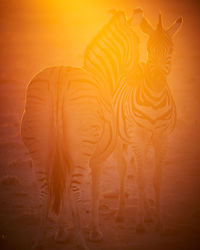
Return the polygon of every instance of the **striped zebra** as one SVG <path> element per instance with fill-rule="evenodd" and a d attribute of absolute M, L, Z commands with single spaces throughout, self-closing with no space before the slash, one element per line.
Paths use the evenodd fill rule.
<path fill-rule="evenodd" d="M 170 72 L 173 47 L 172 37 L 179 29 L 182 22 L 182 18 L 177 19 L 175 23 L 168 29 L 163 29 L 161 15 L 159 15 L 159 20 L 155 30 L 145 18 L 142 19 L 140 26 L 143 31 L 150 37 L 147 44 L 148 56 L 147 63 L 136 67 L 126 75 L 121 78 L 118 88 L 114 96 L 114 104 L 117 123 L 118 134 L 123 144 L 129 145 L 133 153 L 137 168 L 136 180 L 138 188 L 139 199 L 138 216 L 138 221 L 136 227 L 136 232 L 142 232 L 145 230 L 144 223 L 144 219 L 150 219 L 150 212 L 145 191 L 144 168 L 144 161 L 149 144 L 153 145 L 155 156 L 155 170 L 153 178 L 153 186 L 155 191 L 156 213 L 156 230 L 161 230 L 162 226 L 160 212 L 160 192 L 162 180 L 162 168 L 167 149 L 169 135 L 175 127 L 176 123 L 176 108 L 174 100 L 167 81 L 167 77 Z M 122 201 L 119 213 L 121 220 L 123 216 L 124 204 Z M 121 178 L 122 188 L 122 195 L 123 197 L 124 171 L 122 170 Z M 122 160 L 124 156 L 120 156 Z"/>
<path fill-rule="evenodd" d="M 134 11 L 131 18 L 128 20 L 123 12 L 116 12 L 108 23 L 98 34 L 86 50 L 84 64 L 84 68 L 64 67 L 54 67 L 48 68 L 40 72 L 32 79 L 27 88 L 25 108 L 21 125 L 21 133 L 23 141 L 28 150 L 32 160 L 40 192 L 41 214 L 40 227 L 33 248 L 38 248 L 42 244 L 45 237 L 49 210 L 51 209 L 57 214 L 62 213 L 65 200 L 65 195 L 71 207 L 76 233 L 76 243 L 84 249 L 88 249 L 81 228 L 81 198 L 80 194 L 84 176 L 91 168 L 92 184 L 92 198 L 90 240 L 95 241 L 101 240 L 103 235 L 99 227 L 99 186 L 100 180 L 101 164 L 113 150 L 116 143 L 116 127 L 111 92 L 115 88 L 120 78 L 119 75 L 132 68 L 134 60 L 137 60 L 137 48 L 132 44 L 137 44 L 137 39 L 131 28 L 141 19 L 141 12 Z M 94 57 L 95 53 L 92 49 L 99 50 L 100 46 L 105 55 L 112 55 L 114 61 L 112 65 L 113 72 L 112 76 L 108 71 L 112 68 L 102 69 L 105 74 L 100 74 L 90 69 L 97 66 L 99 62 L 103 62 L 103 58 Z M 64 229 L 63 220 L 59 218 L 58 238 L 64 234 Z M 98 45 L 93 46 L 96 42 L 102 43 Z"/>
<path fill-rule="evenodd" d="M 120 11 L 112 11 L 113 16 L 87 47 L 84 56 L 84 68 L 98 79 L 107 95 L 111 96 L 112 102 L 113 103 L 115 94 L 120 87 L 121 79 L 127 74 L 132 71 L 138 71 L 139 66 L 139 38 L 133 28 L 140 23 L 144 12 L 140 9 L 135 9 L 130 19 L 127 18 L 124 12 Z M 126 162 L 122 150 L 127 147 L 117 139 L 114 151 L 118 164 L 117 168 L 120 176 L 124 176 L 120 182 L 119 206 L 116 216 L 116 220 L 122 220 L 124 207 L 124 180 L 126 169 Z M 96 214 L 99 212 L 97 212 L 98 206 L 95 206 Z M 97 221 L 95 227 L 99 227 Z M 115 122 L 116 120 L 116 113 L 115 115 Z"/>
<path fill-rule="evenodd" d="M 121 14 L 120 25 L 121 28 L 115 27 L 109 27 L 101 32 L 88 47 L 86 51 L 84 65 L 86 69 L 96 75 L 107 91 L 111 94 L 115 108 L 115 117 L 117 121 L 118 132 L 120 139 L 117 144 L 116 151 L 121 179 L 120 184 L 119 207 L 117 214 L 117 220 L 122 220 L 124 212 L 124 180 L 126 169 L 126 162 L 122 152 L 126 145 L 131 145 L 137 164 L 139 196 L 144 198 L 140 198 L 140 213 L 138 227 L 138 232 L 144 229 L 143 221 L 144 213 L 142 208 L 145 207 L 145 211 L 148 211 L 148 205 L 145 198 L 143 183 L 143 161 L 146 150 L 149 143 L 153 143 L 156 152 L 156 168 L 154 180 L 154 186 L 156 191 L 157 217 L 157 228 L 159 228 L 160 220 L 160 211 L 159 206 L 160 194 L 161 164 L 163 161 L 166 141 L 169 133 L 175 128 L 176 112 L 174 101 L 167 82 L 166 75 L 170 72 L 172 48 L 173 47 L 172 38 L 173 35 L 179 28 L 183 19 L 179 19 L 167 30 L 162 29 L 161 17 L 155 32 L 145 18 L 141 25 L 142 30 L 150 36 L 148 44 L 149 59 L 146 65 L 139 65 L 138 43 L 136 35 L 128 28 L 122 28 L 121 24 L 126 22 L 122 14 L 118 12 L 119 17 Z M 129 55 L 132 60 L 127 57 L 124 55 Z"/>
<path fill-rule="evenodd" d="M 21 133 L 23 141 L 29 152 L 32 159 L 34 168 L 40 191 L 41 211 L 41 223 L 37 238 L 33 247 L 37 249 L 43 242 L 46 230 L 47 217 L 50 207 L 57 214 L 62 210 L 66 194 L 71 202 L 72 209 L 77 238 L 76 243 L 80 245 L 83 249 L 88 249 L 82 234 L 80 222 L 80 186 L 83 181 L 84 176 L 89 170 L 88 165 L 89 163 L 92 173 L 93 182 L 98 181 L 95 179 L 98 174 L 99 163 L 112 151 L 115 140 L 115 132 L 112 107 L 108 96 L 102 94 L 102 88 L 89 72 L 81 68 L 65 67 L 52 67 L 44 70 L 36 75 L 29 84 L 26 93 L 26 103 L 21 125 Z M 63 233 L 63 225 L 60 225 L 58 236 Z"/>

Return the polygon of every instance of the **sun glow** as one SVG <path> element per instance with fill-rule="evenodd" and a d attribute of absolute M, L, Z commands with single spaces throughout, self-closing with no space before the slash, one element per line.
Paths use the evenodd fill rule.
<path fill-rule="evenodd" d="M 57 39 L 54 37 L 60 45 L 61 50 L 65 45 L 65 57 L 68 53 L 69 64 L 81 65 L 83 58 L 84 50 L 87 45 L 103 26 L 110 18 L 109 10 L 113 9 L 125 11 L 128 18 L 131 14 L 132 10 L 139 5 L 130 4 L 126 4 L 122 1 L 93 1 L 89 0 L 83 1 L 66 1 L 62 0 L 58 1 L 37 1 L 31 5 L 38 13 L 43 12 L 45 17 L 48 21 L 47 24 L 52 25 L 52 30 L 56 25 L 56 33 Z M 146 37 L 136 26 L 136 32 L 142 38 L 139 40 L 143 41 L 140 46 L 140 57 L 143 62 L 146 58 L 146 52 L 145 43 Z"/>
<path fill-rule="evenodd" d="M 134 249 L 136 245 L 141 249 L 179 249 L 183 246 L 193 246 L 198 243 L 200 211 L 199 206 L 200 125 L 199 50 L 200 39 L 199 32 L 199 4 L 197 0 L 34 0 L 0 0 L 0 34 L 1 65 L 0 70 L 0 187 L 0 245 L 7 249 L 57 249 L 58 245 L 55 241 L 65 243 L 58 248 L 75 249 L 75 243 L 80 244 L 81 249 L 109 249 Z M 159 69 L 163 69 L 161 62 L 157 60 L 157 49 L 148 49 L 149 58 L 148 65 L 134 64 L 130 73 L 120 80 L 120 88 L 113 84 L 111 89 L 116 91 L 113 99 L 105 93 L 110 82 L 115 83 L 116 76 L 121 67 L 129 72 L 128 66 L 122 67 L 124 55 L 129 55 L 130 66 L 135 54 L 130 51 L 121 55 L 125 50 L 122 42 L 119 47 L 110 45 L 117 41 L 117 35 L 109 37 L 106 50 L 102 41 L 101 60 L 97 38 L 94 43 L 95 52 L 91 54 L 89 49 L 84 53 L 85 49 L 113 15 L 108 11 L 112 9 L 124 12 L 127 18 L 131 18 L 132 10 L 139 7 L 144 10 L 144 15 L 155 30 L 160 12 L 162 13 L 163 28 L 167 28 L 182 15 L 184 21 L 180 31 L 173 39 L 173 48 L 165 51 L 173 51 L 171 59 L 168 54 L 167 62 L 171 61 L 172 71 L 165 81 L 165 75 Z M 140 126 L 152 129 L 157 125 L 166 128 L 168 117 L 176 118 L 172 97 L 177 107 L 177 119 L 176 128 L 169 138 L 169 146 L 163 168 L 157 167 L 157 174 L 155 170 L 160 161 L 155 158 L 153 147 L 146 151 L 141 146 L 141 153 L 135 148 L 145 142 L 143 132 L 137 131 Z M 124 144 L 127 173 L 124 176 L 125 166 L 120 147 L 104 162 L 96 161 L 110 152 L 120 135 L 129 145 L 131 136 L 133 144 L 128 148 Z M 147 61 L 147 40 L 151 37 L 142 32 L 142 25 L 134 28 L 140 42 L 140 50 L 139 61 Z M 75 193 L 74 198 L 80 197 L 75 192 L 81 188 L 81 202 L 77 201 L 77 209 L 71 212 L 69 194 L 64 195 L 65 181 Z M 54 212 L 58 212 L 66 200 L 66 211 L 57 218 L 51 213 L 47 216 L 49 200 L 48 190 L 52 200 Z M 98 68 L 105 74 L 97 84 L 89 70 L 94 68 L 95 77 L 98 78 Z M 160 227 L 159 208 L 164 216 L 165 227 Z M 65 174 L 74 169 L 73 181 L 68 181 Z M 160 95 L 160 90 L 164 89 L 166 82 L 171 91 Z M 93 177 L 98 175 L 102 168 L 101 181 L 92 181 Z M 121 177 L 125 176 L 124 189 L 117 170 L 120 166 Z M 160 155 L 164 155 L 161 149 L 162 143 L 158 143 L 154 140 Z M 123 30 L 124 15 L 121 19 L 116 19 L 121 25 L 118 31 Z M 105 61 L 110 63 L 111 67 L 102 66 Z M 113 52 L 114 58 L 109 58 L 110 48 Z M 85 167 L 92 158 L 91 168 Z M 174 125 L 174 119 L 169 123 L 171 129 Z M 150 132 L 148 139 L 155 139 Z M 85 234 L 77 234 L 83 228 Z M 85 58 L 88 51 L 88 65 Z M 117 67 L 111 65 L 119 61 Z M 143 233 L 141 238 L 136 232 Z M 41 186 L 40 193 L 36 186 Z M 100 186 L 99 191 L 93 187 Z M 152 222 L 144 225 L 144 217 L 146 222 Z M 90 239 L 84 242 L 85 236 Z M 142 179 L 143 171 L 146 178 Z M 138 134 L 141 140 L 136 140 Z M 113 69 L 112 73 L 106 68 Z M 162 172 L 163 178 L 158 177 Z M 92 222 L 88 228 L 88 221 Z M 146 209 L 149 203 L 150 210 Z M 116 119 L 118 124 L 115 129 Z M 89 241 L 100 241 L 95 243 Z"/>

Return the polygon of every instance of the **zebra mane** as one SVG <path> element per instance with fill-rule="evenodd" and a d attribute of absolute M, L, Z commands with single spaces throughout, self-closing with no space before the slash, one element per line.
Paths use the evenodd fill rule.
<path fill-rule="evenodd" d="M 108 22 L 97 34 L 94 38 L 85 49 L 84 58 L 84 68 L 89 71 L 93 73 L 102 83 L 103 87 L 113 94 L 117 87 L 118 82 L 122 74 L 132 69 L 133 65 L 138 58 L 138 38 L 134 33 L 126 17 L 124 12 L 120 11 L 115 11 L 111 13 L 113 15 Z"/>
<path fill-rule="evenodd" d="M 85 50 L 84 55 L 84 60 L 88 59 L 87 58 L 87 55 L 90 50 L 96 45 L 96 43 L 102 39 L 105 33 L 111 26 L 119 21 L 124 23 L 126 22 L 126 18 L 124 12 L 120 11 L 113 10 L 109 10 L 109 12 L 112 16 L 110 20 L 105 24 L 97 34 L 88 45 Z"/>

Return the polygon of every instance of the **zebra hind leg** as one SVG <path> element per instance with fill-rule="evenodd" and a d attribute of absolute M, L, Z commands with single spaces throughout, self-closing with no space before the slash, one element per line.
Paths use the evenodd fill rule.
<path fill-rule="evenodd" d="M 120 187 L 119 194 L 118 205 L 118 209 L 116 213 L 116 221 L 119 222 L 123 222 L 124 220 L 125 201 L 124 184 L 124 183 L 126 175 L 127 165 L 126 167 L 126 162 L 124 158 L 122 150 L 117 150 L 116 152 L 117 166 L 119 174 L 120 180 Z"/>
<path fill-rule="evenodd" d="M 48 215 L 49 211 L 49 201 L 48 184 L 47 173 L 42 171 L 37 171 L 36 174 L 36 176 L 39 188 L 40 194 L 40 224 L 38 232 L 36 237 L 34 241 L 33 242 L 32 249 L 39 249 L 43 246 L 45 237 L 46 236 L 47 222 Z"/>
<path fill-rule="evenodd" d="M 81 166 L 75 166 L 73 169 L 72 177 L 71 181 L 70 190 L 70 197 L 72 209 L 72 214 L 74 222 L 75 230 L 75 242 L 78 248 L 82 250 L 89 250 L 89 249 L 85 241 L 83 233 L 81 226 L 81 195 L 80 190 L 83 179 L 85 168 Z"/>
<path fill-rule="evenodd" d="M 91 241 L 97 242 L 102 240 L 103 238 L 103 234 L 100 229 L 99 218 L 99 209 L 100 191 L 100 185 L 101 169 L 101 165 L 100 167 L 99 163 L 95 163 L 95 161 L 91 161 L 90 163 L 92 180 L 92 191 L 91 189 L 92 197 L 91 218 L 90 228 L 89 239 Z"/>
<path fill-rule="evenodd" d="M 144 209 L 144 222 L 147 223 L 151 223 L 155 220 L 153 220 L 153 216 L 152 209 L 150 207 L 148 199 L 147 198 L 145 194 Z"/>
<path fill-rule="evenodd" d="M 66 229 L 65 209 L 65 205 L 64 203 L 61 209 L 60 213 L 58 217 L 58 225 L 57 230 L 54 237 L 55 241 L 59 243 L 64 243 L 68 241 L 69 239 L 69 232 L 67 228 Z"/>

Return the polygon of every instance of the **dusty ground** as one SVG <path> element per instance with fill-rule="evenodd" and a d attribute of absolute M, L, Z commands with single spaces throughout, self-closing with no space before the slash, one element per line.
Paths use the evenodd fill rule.
<path fill-rule="evenodd" d="M 198 1 L 181 1 L 176 0 L 167 2 L 145 1 L 135 1 L 134 6 L 131 5 L 131 1 L 124 1 L 126 9 L 138 6 L 142 6 L 154 24 L 156 15 L 160 9 L 165 13 L 166 23 L 168 24 L 181 14 L 184 18 L 184 24 L 182 29 L 175 39 L 175 51 L 172 75 L 168 78 L 176 101 L 178 112 L 178 121 L 176 129 L 171 138 L 171 144 L 164 171 L 164 179 L 162 196 L 164 221 L 169 229 L 165 234 L 160 234 L 154 231 L 153 223 L 147 225 L 147 232 L 141 235 L 135 234 L 135 223 L 137 203 L 137 195 L 134 176 L 134 172 L 129 165 L 126 187 L 127 194 L 126 219 L 124 223 L 116 223 L 114 214 L 117 203 L 117 194 L 110 197 L 102 196 L 100 209 L 102 229 L 104 234 L 104 240 L 100 243 L 88 243 L 91 249 L 120 250 L 171 249 L 199 249 L 200 221 L 200 208 L 199 204 L 200 186 L 200 149 L 199 145 L 200 133 L 200 120 L 199 113 L 200 105 L 199 44 L 200 40 L 198 14 L 200 9 Z M 81 65 L 83 48 L 90 40 L 82 34 L 63 37 L 64 26 L 60 20 L 55 19 L 52 10 L 42 11 L 36 11 L 22 1 L 1 1 L 0 3 L 1 14 L 0 19 L 1 30 L 0 45 L 1 50 L 0 89 L 0 196 L 0 249 L 4 250 L 23 249 L 30 249 L 32 240 L 37 230 L 38 222 L 38 200 L 35 181 L 33 177 L 30 161 L 20 138 L 20 121 L 23 110 L 25 89 L 27 83 L 37 71 L 47 66 L 54 65 Z M 106 163 L 102 179 L 102 194 L 118 191 L 118 178 L 114 160 L 111 156 Z M 73 243 L 73 231 L 70 240 L 67 244 L 56 244 L 51 236 L 55 230 L 55 217 L 50 216 L 49 221 L 49 231 L 46 243 L 46 249 L 76 249 Z M 147 188 L 150 204 L 154 209 L 154 200 L 152 187 L 150 184 L 153 167 L 152 152 L 150 151 L 147 158 L 146 171 L 148 182 Z M 85 188 L 83 203 L 84 217 L 85 226 L 90 213 L 88 189 Z M 95 27 L 89 26 L 95 30 L 99 29 L 104 21 L 100 19 L 101 13 Z M 69 50 L 67 42 L 68 40 L 73 41 Z M 71 222 L 70 216 L 68 216 L 69 226 Z M 112 2 L 107 7 L 112 7 Z M 80 41 L 80 47 L 76 41 Z M 89 176 L 86 185 L 90 181 Z"/>

